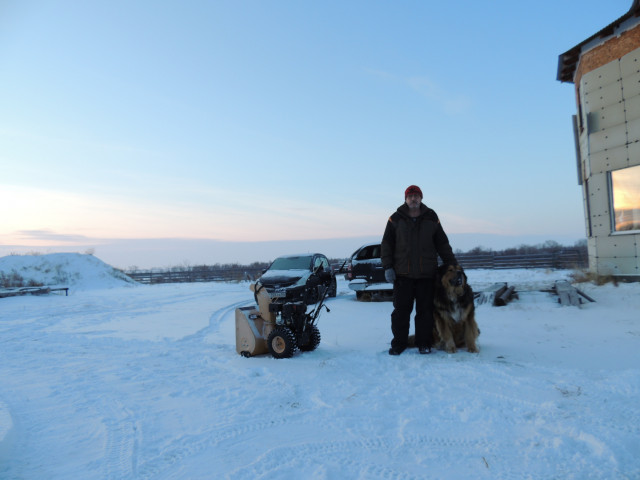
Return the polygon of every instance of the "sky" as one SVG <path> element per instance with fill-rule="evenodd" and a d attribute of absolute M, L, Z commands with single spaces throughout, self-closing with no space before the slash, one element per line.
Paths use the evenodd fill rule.
<path fill-rule="evenodd" d="M 106 249 L 153 241 L 214 242 L 225 244 L 371 238 L 381 237 L 388 216 L 401 204 L 408 184 L 421 186 L 425 203 L 437 212 L 450 239 L 457 235 L 514 238 L 585 238 L 581 192 L 578 185 L 571 117 L 576 111 L 573 85 L 556 81 L 558 56 L 627 12 L 632 0 L 573 0 L 528 2 L 334 1 L 139 1 L 1 0 L 0 15 L 0 255 L 24 249 L 47 251 L 92 247 L 98 256 Z M 211 253 L 210 261 L 234 261 L 233 255 Z M 251 249 L 255 261 L 267 260 L 257 247 Z M 180 260 L 192 261 L 187 247 Z"/>

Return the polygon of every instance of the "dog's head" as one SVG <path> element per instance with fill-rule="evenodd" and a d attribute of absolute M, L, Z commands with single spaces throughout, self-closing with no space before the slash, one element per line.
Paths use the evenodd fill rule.
<path fill-rule="evenodd" d="M 460 265 L 446 265 L 446 264 L 439 267 L 438 272 L 438 276 L 441 284 L 444 289 L 457 295 L 460 296 L 464 293 L 465 286 L 467 285 L 467 277 L 463 269 Z"/>

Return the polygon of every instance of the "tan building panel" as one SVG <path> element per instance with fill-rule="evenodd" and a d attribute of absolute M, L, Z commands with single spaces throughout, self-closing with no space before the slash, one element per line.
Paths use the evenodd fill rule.
<path fill-rule="evenodd" d="M 604 107 L 597 111 L 591 112 L 588 114 L 589 132 L 595 132 L 607 129 L 619 125 L 624 124 L 626 120 L 625 109 L 625 102 L 618 102 L 618 103 Z"/>
<path fill-rule="evenodd" d="M 587 124 L 587 120 L 588 112 L 585 111 L 585 95 L 583 90 L 579 88 L 578 92 L 579 96 L 579 100 L 581 108 L 580 108 L 578 113 L 579 119 L 579 126 L 582 128 L 586 126 Z"/>
<path fill-rule="evenodd" d="M 611 170 L 626 167 L 628 164 L 628 149 L 626 145 L 611 149 L 594 153 L 591 154 L 592 173 L 605 173 Z"/>
<path fill-rule="evenodd" d="M 620 80 L 589 92 L 584 92 L 584 100 L 585 110 L 588 112 L 592 112 L 597 111 L 605 107 L 621 103 L 623 101 L 622 88 L 622 84 Z"/>
<path fill-rule="evenodd" d="M 627 97 L 623 103 L 625 109 L 626 121 L 628 122 L 636 120 L 640 118 L 640 96 L 635 96 L 633 97 Z"/>
<path fill-rule="evenodd" d="M 592 223 L 591 221 L 592 229 L 592 235 L 596 237 L 600 240 L 601 238 L 605 237 L 611 233 L 610 220 L 608 215 L 592 215 Z"/>
<path fill-rule="evenodd" d="M 640 274 L 640 266 L 637 257 L 619 257 L 615 258 L 603 257 L 597 256 L 597 274 L 602 275 L 636 276 Z"/>
<path fill-rule="evenodd" d="M 628 152 L 629 152 L 627 164 L 623 166 L 627 167 L 631 166 L 640 165 L 640 142 L 635 142 L 628 145 Z"/>
<path fill-rule="evenodd" d="M 637 120 L 640 116 L 640 96 L 637 95 L 632 97 L 626 97 L 623 103 L 625 107 L 626 120 L 629 121 Z"/>
<path fill-rule="evenodd" d="M 592 236 L 610 235 L 611 231 L 611 222 L 608 187 L 608 177 L 605 173 L 593 174 L 589 181 L 588 187 L 589 189 L 589 206 L 590 220 Z"/>
<path fill-rule="evenodd" d="M 636 142 L 640 140 L 640 118 L 635 119 L 627 122 L 627 139 L 628 143 Z"/>
<path fill-rule="evenodd" d="M 589 150 L 591 154 L 608 149 L 610 149 L 624 145 L 627 143 L 627 125 L 623 124 L 622 125 L 618 125 L 608 129 L 593 133 L 590 133 L 589 138 Z"/>
<path fill-rule="evenodd" d="M 614 235 L 598 238 L 597 253 L 599 257 L 615 258 L 618 257 L 636 257 L 638 253 L 637 250 L 635 235 L 622 234 L 624 235 Z"/>
<path fill-rule="evenodd" d="M 615 60 L 610 62 L 583 75 L 580 81 L 580 88 L 585 94 L 593 92 L 613 83 L 617 83 L 621 77 L 619 61 Z"/>
<path fill-rule="evenodd" d="M 604 236 L 608 236 L 611 232 L 611 218 L 609 214 L 608 200 L 607 202 L 602 201 L 602 196 L 598 196 L 597 194 L 592 194 L 590 197 L 590 203 L 591 223 L 592 235 L 597 237 Z"/>
<path fill-rule="evenodd" d="M 640 73 L 640 50 L 635 50 L 621 57 L 620 62 L 620 70 L 622 78 L 628 77 L 635 73 Z"/>
<path fill-rule="evenodd" d="M 628 76 L 623 77 L 622 80 L 623 98 L 628 99 L 634 97 L 640 94 L 640 72 L 635 72 Z"/>

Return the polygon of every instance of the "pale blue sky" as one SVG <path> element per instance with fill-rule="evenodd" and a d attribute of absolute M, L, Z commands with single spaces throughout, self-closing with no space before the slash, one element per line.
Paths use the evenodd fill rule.
<path fill-rule="evenodd" d="M 422 187 L 425 203 L 435 209 L 448 233 L 584 236 L 581 194 L 576 178 L 575 155 L 570 118 L 575 112 L 573 85 L 556 82 L 557 57 L 628 11 L 632 0 L 488 1 L 433 2 L 429 1 L 67 1 L 1 0 L 0 5 L 0 207 L 0 246 L 82 245 L 109 239 L 180 238 L 231 241 L 267 240 L 271 241 L 382 235 L 387 216 L 402 203 L 404 188 L 414 183 Z"/>

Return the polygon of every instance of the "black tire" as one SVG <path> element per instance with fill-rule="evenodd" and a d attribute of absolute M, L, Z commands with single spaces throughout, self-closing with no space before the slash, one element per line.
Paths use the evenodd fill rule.
<path fill-rule="evenodd" d="M 297 345 L 301 351 L 312 351 L 316 349 L 320 343 L 321 339 L 321 335 L 319 330 L 316 325 L 312 325 L 308 333 L 307 342 L 304 344 Z"/>
<path fill-rule="evenodd" d="M 278 326 L 269 334 L 267 341 L 267 347 L 272 356 L 277 359 L 284 358 L 288 358 L 292 357 L 296 349 L 296 341 L 295 336 L 289 328 L 284 326 Z"/>
<path fill-rule="evenodd" d="M 335 277 L 333 277 L 331 283 L 329 287 L 329 292 L 328 296 L 334 298 L 337 296 L 337 281 Z"/>

